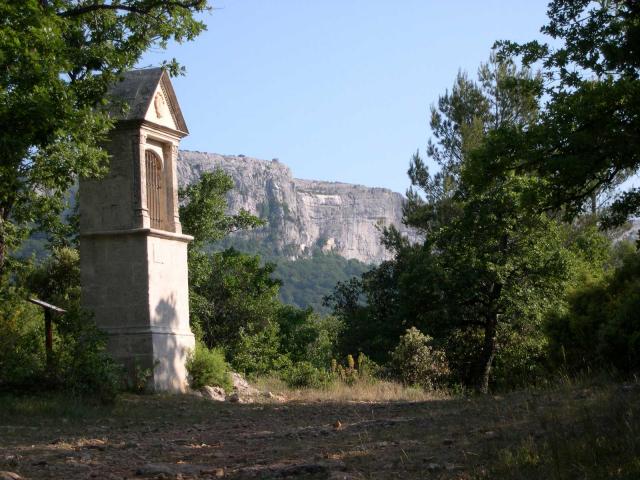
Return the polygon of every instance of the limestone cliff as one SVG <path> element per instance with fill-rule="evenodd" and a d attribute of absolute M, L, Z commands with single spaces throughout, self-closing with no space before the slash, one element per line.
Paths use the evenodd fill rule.
<path fill-rule="evenodd" d="M 280 254 L 293 258 L 302 257 L 317 249 L 327 252 L 332 251 L 347 258 L 369 263 L 378 263 L 390 256 L 380 243 L 380 226 L 393 224 L 407 235 L 414 235 L 401 224 L 403 196 L 384 188 L 374 188 L 343 183 L 295 179 L 287 166 L 276 160 L 266 161 L 244 156 L 231 156 L 182 150 L 179 155 L 177 167 L 180 184 L 188 184 L 197 180 L 202 173 L 219 167 L 232 177 L 236 186 L 228 198 L 231 212 L 236 212 L 242 208 L 267 220 L 267 226 L 251 233 L 250 237 L 258 241 L 267 242 Z"/>

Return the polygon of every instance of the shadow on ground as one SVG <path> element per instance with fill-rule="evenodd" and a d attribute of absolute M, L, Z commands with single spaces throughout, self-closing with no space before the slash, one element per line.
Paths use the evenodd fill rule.
<path fill-rule="evenodd" d="M 489 455 L 524 438 L 541 438 L 540 411 L 566 404 L 578 406 L 591 401 L 596 393 L 583 389 L 541 393 L 516 393 L 504 396 L 409 403 L 328 403 L 244 404 L 215 403 L 197 398 L 173 396 L 124 396 L 112 409 L 88 408 L 78 412 L 71 409 L 61 417 L 59 412 L 50 417 L 42 413 L 26 412 L 0 413 L 0 470 L 10 470 L 30 479 L 221 478 L 238 479 L 259 478 L 360 479 L 423 478 L 446 479 L 472 479 Z"/>

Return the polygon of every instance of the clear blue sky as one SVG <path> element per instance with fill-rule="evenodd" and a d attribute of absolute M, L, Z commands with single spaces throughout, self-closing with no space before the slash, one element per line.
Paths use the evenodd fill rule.
<path fill-rule="evenodd" d="M 488 58 L 491 46 L 496 39 L 524 41 L 540 37 L 539 29 L 546 21 L 546 0 L 213 0 L 217 9 L 204 17 L 209 30 L 192 42 L 148 54 L 140 65 L 158 65 L 162 59 L 175 57 L 187 68 L 187 76 L 172 80 L 191 134 L 183 141 L 182 148 L 226 154 L 243 154 L 265 159 L 278 158 L 290 167 L 297 178 L 338 181 L 390 188 L 403 193 L 408 186 L 406 171 L 411 154 L 425 146 L 429 134 L 428 123 L 429 107 L 451 85 L 459 68 L 475 74 L 479 64 Z"/>

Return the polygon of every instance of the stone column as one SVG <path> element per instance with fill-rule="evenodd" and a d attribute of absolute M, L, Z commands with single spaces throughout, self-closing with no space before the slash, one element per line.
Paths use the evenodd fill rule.
<path fill-rule="evenodd" d="M 177 167 L 178 145 L 173 143 L 169 143 L 164 145 L 163 153 L 166 160 L 166 166 L 168 175 L 167 179 L 168 193 L 169 197 L 167 203 L 169 207 L 167 214 L 168 221 L 171 223 L 171 230 L 176 233 L 181 234 L 182 232 L 179 214 L 178 189 L 179 189 L 177 177 Z"/>
<path fill-rule="evenodd" d="M 133 157 L 133 190 L 134 226 L 138 228 L 150 228 L 150 220 L 148 212 L 146 185 L 146 167 L 145 156 L 147 136 L 144 132 L 139 132 L 132 137 Z"/>

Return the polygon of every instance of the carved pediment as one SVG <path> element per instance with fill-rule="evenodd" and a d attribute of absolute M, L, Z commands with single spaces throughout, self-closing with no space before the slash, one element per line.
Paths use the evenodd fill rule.
<path fill-rule="evenodd" d="M 160 68 L 153 68 L 126 72 L 120 82 L 114 85 L 110 92 L 113 104 L 112 113 L 120 121 L 147 121 L 174 130 L 183 136 L 189 133 L 185 122 L 168 74 Z M 120 110 L 122 103 L 128 104 L 128 108 L 123 115 Z"/>

